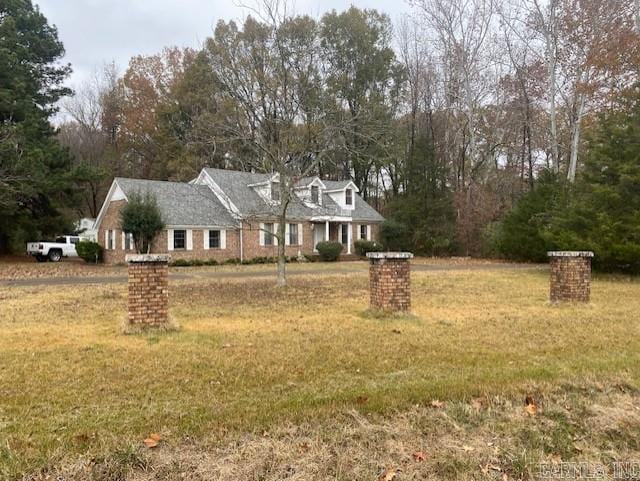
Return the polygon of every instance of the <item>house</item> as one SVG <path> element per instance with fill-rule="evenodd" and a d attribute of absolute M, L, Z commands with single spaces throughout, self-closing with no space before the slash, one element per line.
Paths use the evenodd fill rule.
<path fill-rule="evenodd" d="M 92 218 L 82 218 L 75 223 L 75 231 L 79 234 L 80 238 L 92 241 L 97 243 L 97 234 L 94 228 L 95 223 L 96 219 Z"/>
<path fill-rule="evenodd" d="M 151 193 L 155 197 L 163 217 L 165 228 L 153 242 L 152 253 L 170 253 L 173 259 L 224 261 L 228 259 L 248 260 L 277 254 L 277 239 L 273 236 L 278 226 L 277 216 L 279 208 L 279 178 L 277 174 L 264 174 L 208 168 L 204 168 L 197 178 L 188 183 L 121 178 L 115 178 L 109 190 L 95 223 L 98 241 L 104 249 L 104 260 L 108 263 L 124 262 L 125 255 L 134 252 L 132 236 L 120 229 L 120 210 L 130 195 Z M 353 254 L 353 242 L 359 239 L 378 240 L 380 223 L 385 219 L 358 195 L 358 187 L 352 181 L 329 181 L 314 177 L 299 179 L 294 189 L 295 194 L 288 208 L 285 244 L 287 256 L 312 255 L 318 242 L 326 240 L 341 242 L 344 246 L 343 255 Z"/>

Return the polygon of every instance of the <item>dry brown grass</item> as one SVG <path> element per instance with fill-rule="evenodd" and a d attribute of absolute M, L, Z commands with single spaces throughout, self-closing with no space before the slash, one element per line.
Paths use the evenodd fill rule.
<path fill-rule="evenodd" d="M 275 290 L 272 280 L 191 280 L 172 283 L 172 314 L 183 329 L 176 333 L 122 336 L 118 327 L 126 305 L 125 285 L 0 289 L 2 343 L 0 353 L 0 477 L 15 478 L 21 474 L 56 466 L 71 473 L 68 479 L 118 479 L 126 474 L 133 479 L 178 479 L 181 473 L 193 473 L 191 479 L 322 479 L 373 479 L 382 468 L 392 464 L 403 470 L 397 479 L 483 479 L 482 467 L 495 462 L 510 479 L 529 476 L 533 462 L 556 454 L 567 460 L 588 456 L 603 460 L 638 453 L 632 432 L 638 427 L 635 390 L 638 382 L 640 283 L 621 278 L 596 278 L 592 305 L 548 306 L 546 273 L 519 269 L 420 273 L 413 274 L 414 317 L 389 319 L 367 316 L 367 279 L 365 274 L 323 274 L 319 268 L 318 275 L 292 278 L 288 289 Z M 529 419 L 520 405 L 526 393 L 533 393 L 541 404 L 541 415 Z M 141 439 L 155 431 L 165 438 L 156 454 L 141 449 Z M 409 455 L 423 449 L 427 460 L 415 463 Z M 442 410 L 429 407 L 434 398 L 446 402 Z M 485 399 L 477 411 L 471 399 Z M 625 393 L 611 386 L 630 386 Z"/>

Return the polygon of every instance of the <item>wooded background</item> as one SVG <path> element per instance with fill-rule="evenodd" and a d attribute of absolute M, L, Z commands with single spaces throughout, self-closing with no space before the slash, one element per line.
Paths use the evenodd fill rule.
<path fill-rule="evenodd" d="M 353 7 L 341 12 L 332 11 L 317 19 L 291 12 L 284 1 L 268 0 L 255 5 L 244 23 L 220 21 L 201 51 L 168 46 L 156 55 L 133 57 L 124 71 L 110 63 L 71 96 L 60 85 L 67 72 L 24 71 L 24 79 L 38 78 L 51 86 L 49 98 L 41 102 L 39 122 L 45 122 L 59 105 L 66 120 L 56 131 L 42 123 L 49 146 L 27 160 L 17 132 L 24 123 L 8 100 L 35 96 L 2 73 L 0 199 L 8 207 L 0 217 L 0 237 L 6 248 L 20 249 L 27 237 L 54 233 L 62 218 L 97 215 L 113 176 L 189 181 L 205 166 L 244 170 L 266 170 L 270 156 L 326 179 L 353 179 L 364 198 L 388 217 L 384 238 L 398 246 L 425 255 L 497 255 L 539 261 L 548 247 L 605 248 L 601 235 L 624 239 L 624 262 L 617 253 L 613 268 L 625 270 L 640 252 L 639 214 L 633 214 L 640 186 L 638 120 L 638 69 L 640 65 L 639 4 L 621 0 L 412 0 L 413 15 L 392 20 L 386 13 Z M 11 18 L 43 18 L 30 32 L 58 46 L 37 60 L 41 66 L 51 65 L 64 52 L 55 32 L 28 0 L 10 0 L 0 19 L 0 29 L 20 38 L 27 28 Z M 52 158 L 51 151 L 69 160 L 59 177 L 46 174 L 57 169 L 49 160 L 36 164 L 34 158 Z M 3 38 L 0 59 L 7 66 L 27 50 L 16 50 Z M 32 221 L 35 211 L 43 219 L 54 216 L 58 221 Z M 44 175 L 37 185 L 24 176 Z M 68 150 L 50 146 L 55 139 Z M 610 169 L 610 178 L 602 179 L 603 170 Z"/>

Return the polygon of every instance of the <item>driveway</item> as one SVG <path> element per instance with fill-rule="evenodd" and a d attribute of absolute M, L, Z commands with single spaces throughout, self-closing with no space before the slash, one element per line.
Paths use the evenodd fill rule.
<path fill-rule="evenodd" d="M 44 277 L 15 279 L 0 279 L 0 287 L 19 287 L 102 284 L 123 283 L 127 281 L 127 274 L 121 275 L 95 276 Z M 185 280 L 208 279 L 212 280 L 252 278 L 268 278 L 275 277 L 275 270 L 255 271 L 250 270 L 226 271 L 210 271 L 185 268 L 172 268 L 169 273 L 170 279 L 177 280 Z M 444 264 L 412 264 L 412 270 L 416 272 L 447 271 L 505 270 L 524 269 L 544 269 L 548 266 L 541 264 L 489 263 L 467 264 Z M 322 275 L 355 274 L 365 274 L 367 270 L 366 265 L 361 263 L 354 263 L 353 267 L 342 264 L 341 267 L 317 269 L 310 268 L 300 269 L 291 269 L 287 270 L 287 276 Z"/>

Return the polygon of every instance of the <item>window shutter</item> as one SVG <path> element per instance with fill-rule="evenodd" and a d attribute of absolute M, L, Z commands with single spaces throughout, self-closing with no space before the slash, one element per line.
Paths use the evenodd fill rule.
<path fill-rule="evenodd" d="M 171 251 L 174 249 L 174 230 L 172 229 L 168 229 L 167 232 L 168 246 L 168 250 Z"/>
<path fill-rule="evenodd" d="M 209 248 L 209 238 L 210 234 L 209 233 L 210 231 L 206 229 L 202 231 L 203 235 L 203 248 L 206 250 L 210 249 Z"/>
<path fill-rule="evenodd" d="M 285 226 L 285 246 L 290 245 L 290 225 L 288 222 Z"/>
<path fill-rule="evenodd" d="M 301 223 L 299 224 L 298 225 L 298 245 L 303 245 L 303 224 Z"/>
<path fill-rule="evenodd" d="M 259 226 L 260 230 L 259 231 L 260 236 L 259 237 L 259 244 L 260 246 L 264 246 L 265 244 L 265 236 L 266 232 L 264 230 L 265 226 L 264 223 L 260 223 Z"/>
<path fill-rule="evenodd" d="M 366 231 L 367 239 L 369 242 L 371 239 L 371 225 L 367 225 L 366 227 Z"/>
<path fill-rule="evenodd" d="M 226 230 L 222 229 L 220 231 L 220 249 L 226 249 Z"/>
<path fill-rule="evenodd" d="M 125 248 L 125 239 L 126 235 L 124 231 L 123 231 L 121 235 L 122 243 L 122 249 L 124 252 Z"/>
<path fill-rule="evenodd" d="M 186 232 L 186 250 L 193 250 L 193 239 L 192 235 L 193 231 L 191 229 L 187 229 Z"/>
<path fill-rule="evenodd" d="M 279 223 L 274 223 L 274 234 L 278 234 L 279 224 Z M 276 246 L 278 245 L 278 238 L 274 235 L 273 238 L 273 245 Z"/>
<path fill-rule="evenodd" d="M 109 230 L 105 230 L 104 235 L 105 233 L 104 245 L 104 247 L 107 251 L 109 248 L 108 242 L 109 238 Z"/>

